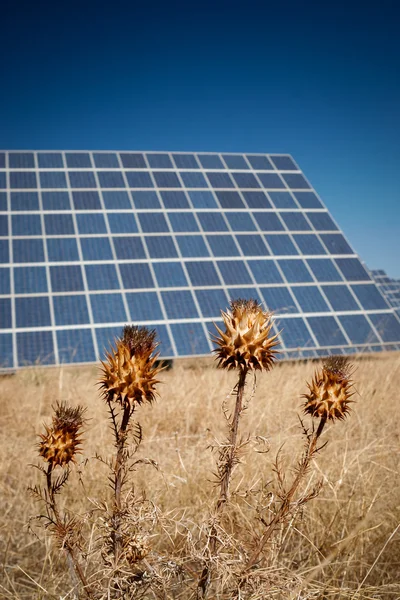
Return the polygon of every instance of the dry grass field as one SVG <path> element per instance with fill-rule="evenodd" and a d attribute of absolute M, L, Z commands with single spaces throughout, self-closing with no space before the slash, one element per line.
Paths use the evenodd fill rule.
<path fill-rule="evenodd" d="M 247 591 L 241 598 L 390 599 L 400 598 L 400 355 L 392 354 L 355 359 L 355 380 L 357 392 L 350 416 L 343 422 L 328 423 L 322 441 L 328 443 L 313 460 L 305 485 L 310 489 L 321 479 L 323 486 L 318 496 L 301 507 L 293 518 L 281 525 L 265 551 L 263 587 L 253 593 Z M 15 599 L 74 598 L 64 555 L 41 528 L 34 537 L 28 529 L 29 518 L 43 510 L 26 489 L 40 480 L 40 473 L 30 465 L 40 463 L 35 446 L 44 422 L 49 422 L 52 406 L 58 399 L 87 406 L 83 452 L 79 459 L 84 487 L 79 483 L 78 469 L 74 468 L 70 480 L 61 497 L 61 502 L 80 514 L 95 509 L 97 502 L 111 498 L 107 482 L 107 468 L 93 457 L 99 452 L 104 457 L 114 452 L 106 407 L 97 391 L 98 368 L 33 369 L 0 378 L 0 457 L 0 598 Z M 143 492 L 154 507 L 155 522 L 150 534 L 151 552 L 181 566 L 186 584 L 155 596 L 149 591 L 134 597 L 195 598 L 195 586 L 190 580 L 196 552 L 201 553 L 201 540 L 214 503 L 215 489 L 213 478 L 216 457 L 210 448 L 216 439 L 223 439 L 225 427 L 221 404 L 236 382 L 235 373 L 217 370 L 213 362 L 198 363 L 194 361 L 175 365 L 161 374 L 160 397 L 152 406 L 142 404 L 134 415 L 143 427 L 143 441 L 137 455 L 157 462 L 158 469 L 144 463 L 132 476 L 137 496 Z M 305 381 L 311 379 L 316 366 L 313 362 L 279 363 L 271 372 L 258 375 L 256 389 L 240 425 L 242 437 L 252 436 L 233 475 L 231 503 L 227 527 L 232 534 L 251 545 L 251 536 L 259 534 L 261 526 L 253 498 L 259 489 L 271 489 L 264 497 L 266 505 L 274 500 L 274 467 L 276 456 L 280 449 L 280 470 L 290 479 L 304 443 L 298 415 L 302 412 L 301 396 L 306 390 Z M 96 548 L 96 533 L 90 530 L 89 551 Z M 253 379 L 249 376 L 246 396 L 251 396 Z M 221 593 L 209 597 L 230 597 Z M 222 556 L 221 577 L 225 576 Z"/>

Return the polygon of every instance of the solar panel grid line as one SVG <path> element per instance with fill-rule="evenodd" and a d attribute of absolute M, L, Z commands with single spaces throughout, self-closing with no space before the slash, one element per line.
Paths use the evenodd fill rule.
<path fill-rule="evenodd" d="M 172 354 L 174 356 L 178 356 L 175 340 L 171 330 L 170 325 L 167 321 L 168 317 L 161 293 L 158 287 L 155 291 L 156 291 L 158 301 L 163 315 L 171 345 L 173 351 Z M 150 271 L 154 282 L 157 282 L 156 276 L 148 250 L 147 245 L 145 241 L 143 235 L 143 244 L 144 250 L 149 266 Z M 122 169 L 122 175 L 124 179 L 126 185 L 128 184 L 127 180 L 126 175 Z M 140 221 L 138 218 L 138 226 L 139 232 L 143 233 Z M 156 191 L 159 201 L 161 201 L 160 194 L 156 187 L 155 187 Z M 122 162 L 120 156 L 118 156 L 119 163 L 122 168 Z M 155 181 L 151 173 L 152 180 L 154 185 L 155 185 Z M 147 161 L 147 156 L 145 160 Z"/>
<path fill-rule="evenodd" d="M 99 191 L 99 195 L 102 211 L 106 214 L 104 219 L 106 226 L 107 236 L 110 246 L 113 259 L 112 264 L 114 264 L 116 273 L 120 288 L 120 292 L 122 299 L 123 304 L 127 318 L 129 319 L 130 313 L 129 306 L 127 300 L 126 293 L 123 286 L 123 282 L 118 261 L 117 260 L 117 256 L 113 239 L 111 232 L 108 216 L 105 210 L 105 205 L 102 191 L 99 183 L 98 174 L 94 170 L 97 186 Z M 93 165 L 94 165 L 93 153 L 90 153 L 90 159 Z M 98 353 L 95 355 L 98 356 Z"/>
<path fill-rule="evenodd" d="M 48 294 L 49 301 L 50 321 L 53 328 L 52 335 L 53 344 L 54 352 L 54 359 L 56 364 L 60 363 L 59 362 L 59 358 L 58 349 L 55 330 L 55 317 L 53 301 L 52 296 Z M 49 261 L 47 245 L 46 241 L 43 245 L 45 269 L 46 274 L 47 286 L 48 291 L 51 289 L 51 283 Z M 44 236 L 45 230 L 44 216 L 42 212 L 43 205 L 42 202 L 41 190 L 38 190 L 39 209 L 39 213 L 41 222 L 41 227 Z M 37 169 L 38 165 L 37 151 L 35 152 L 34 157 L 35 166 Z"/>
<path fill-rule="evenodd" d="M 196 295 L 193 290 L 193 286 L 191 286 L 191 279 L 188 272 L 186 265 L 186 261 L 183 260 L 182 254 L 178 243 L 177 242 L 175 233 L 172 237 L 181 265 L 187 281 L 192 289 L 190 290 L 192 299 L 193 301 L 199 316 L 201 316 L 202 312 Z M 211 342 L 207 331 L 203 324 L 203 332 L 207 342 L 210 352 L 212 349 Z M 177 176 L 182 186 L 182 189 L 184 189 L 183 181 L 178 170 L 177 172 Z M 173 229 L 168 214 L 166 214 L 166 218 L 169 223 L 170 228 L 173 232 Z M 185 195 L 190 207 L 191 205 L 191 201 L 187 193 Z M 169 153 L 170 159 L 172 159 L 172 153 Z M 203 236 L 203 242 L 205 237 Z"/>
<path fill-rule="evenodd" d="M 86 272 L 84 266 L 83 254 L 80 237 L 77 234 L 77 246 L 79 258 L 79 262 L 74 264 L 78 264 L 80 267 L 84 291 L 84 296 L 86 300 L 87 312 L 88 310 L 89 323 L 91 327 L 91 335 L 94 351 L 96 357 L 100 356 L 99 350 L 95 333 L 93 328 L 94 324 L 94 318 L 92 308 L 90 301 L 89 288 Z M 78 233 L 77 214 L 72 210 L 71 212 L 74 225 L 74 230 Z M 69 181 L 67 181 L 68 187 L 68 194 L 70 199 L 71 207 L 73 206 L 72 201 L 72 190 Z M 65 152 L 62 152 L 62 159 L 65 168 L 66 165 L 66 159 Z M 65 263 L 68 265 L 72 263 Z"/>
<path fill-rule="evenodd" d="M 10 268 L 10 288 L 11 298 L 10 302 L 11 306 L 11 316 L 12 336 L 11 340 L 12 346 L 12 358 L 14 366 L 18 364 L 17 345 L 16 320 L 16 305 L 15 296 L 14 273 L 12 268 Z M 13 263 L 13 257 L 12 230 L 11 203 L 10 180 L 9 172 L 6 170 L 6 177 L 8 218 L 8 231 L 9 235 L 8 242 L 8 249 L 10 266 Z M 6 153 L 6 168 L 8 164 L 8 158 Z"/>

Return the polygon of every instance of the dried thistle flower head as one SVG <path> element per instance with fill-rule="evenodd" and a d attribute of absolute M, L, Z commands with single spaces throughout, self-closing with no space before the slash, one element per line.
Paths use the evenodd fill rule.
<path fill-rule="evenodd" d="M 322 370 L 316 372 L 311 382 L 307 384 L 310 391 L 302 396 L 306 399 L 304 411 L 314 417 L 333 420 L 338 419 L 344 419 L 350 409 L 348 405 L 353 401 L 349 400 L 354 393 L 351 377 L 353 369 L 347 357 L 337 357 L 333 356 L 326 359 L 322 366 Z"/>
<path fill-rule="evenodd" d="M 43 457 L 47 462 L 53 466 L 59 465 L 64 467 L 71 461 L 75 461 L 75 455 L 80 452 L 81 436 L 81 430 L 84 424 L 83 416 L 85 409 L 80 406 L 73 408 L 68 406 L 64 401 L 56 404 L 51 426 L 45 426 L 45 433 L 40 435 L 41 440 L 39 443 L 39 455 Z"/>
<path fill-rule="evenodd" d="M 218 366 L 222 368 L 232 369 L 238 367 L 259 370 L 267 370 L 271 369 L 276 358 L 277 351 L 275 347 L 279 344 L 277 335 L 271 335 L 272 323 L 271 313 L 263 311 L 261 305 L 255 300 L 238 299 L 230 302 L 230 310 L 221 313 L 225 327 L 225 333 L 215 325 L 219 335 L 214 335 L 213 340 L 218 347 L 214 350 L 219 361 Z"/>
<path fill-rule="evenodd" d="M 155 376 L 164 368 L 154 366 L 160 354 L 154 353 L 158 345 L 155 340 L 156 332 L 143 327 L 131 326 L 126 326 L 123 331 L 122 337 L 116 340 L 116 347 L 106 354 L 106 361 L 102 362 L 100 384 L 105 398 L 109 401 L 116 401 L 122 405 L 129 401 L 132 407 L 135 403 L 152 402 L 156 394 L 155 388 L 158 381 Z"/>

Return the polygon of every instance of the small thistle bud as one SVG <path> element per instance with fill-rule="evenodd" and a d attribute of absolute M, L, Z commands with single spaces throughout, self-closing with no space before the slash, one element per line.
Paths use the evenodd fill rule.
<path fill-rule="evenodd" d="M 230 310 L 221 313 L 225 327 L 225 333 L 215 325 L 219 335 L 213 335 L 213 340 L 218 347 L 214 351 L 219 361 L 218 365 L 220 368 L 233 369 L 237 367 L 259 370 L 268 370 L 272 368 L 278 351 L 274 348 L 279 344 L 278 335 L 270 335 L 273 323 L 271 313 L 263 311 L 261 305 L 255 300 L 248 300 L 238 299 L 230 302 Z"/>
<path fill-rule="evenodd" d="M 128 402 L 131 406 L 145 402 L 152 402 L 156 396 L 155 385 L 160 382 L 155 377 L 164 368 L 155 366 L 159 353 L 154 354 L 158 344 L 155 340 L 156 332 L 143 327 L 131 326 L 125 326 L 122 337 L 116 340 L 116 345 L 106 356 L 106 361 L 102 362 L 100 385 L 103 391 L 104 396 L 107 401 L 116 401 L 122 405 Z"/>
<path fill-rule="evenodd" d="M 142 560 L 149 554 L 151 548 L 148 542 L 144 537 L 138 534 L 131 536 L 126 536 L 123 540 L 123 548 L 126 560 L 131 566 Z"/>
<path fill-rule="evenodd" d="M 354 393 L 351 377 L 352 373 L 352 366 L 349 362 L 347 357 L 333 357 L 328 358 L 323 364 L 322 370 L 315 373 L 311 383 L 308 383 L 309 392 L 303 395 L 306 400 L 304 408 L 304 412 L 314 417 L 333 420 L 337 419 L 341 420 L 345 418 L 350 409 L 348 405 L 353 401 L 349 400 Z"/>
<path fill-rule="evenodd" d="M 80 452 L 81 436 L 81 429 L 84 423 L 83 414 L 86 411 L 80 406 L 73 408 L 63 403 L 57 403 L 51 426 L 45 426 L 46 433 L 40 435 L 41 440 L 39 444 L 39 455 L 54 467 L 58 465 L 64 467 L 71 461 L 75 461 L 75 455 Z"/>

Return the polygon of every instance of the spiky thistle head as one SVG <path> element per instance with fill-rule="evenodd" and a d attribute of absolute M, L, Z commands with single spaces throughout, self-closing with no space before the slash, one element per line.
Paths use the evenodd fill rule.
<path fill-rule="evenodd" d="M 102 362 L 100 384 L 104 397 L 108 401 L 114 401 L 124 405 L 127 401 L 132 407 L 135 403 L 152 402 L 157 394 L 155 387 L 159 382 L 155 377 L 164 368 L 155 366 L 160 353 L 154 353 L 159 344 L 155 340 L 156 334 L 155 330 L 149 330 L 145 327 L 125 326 L 121 338 L 116 339 L 115 346 L 106 355 L 106 361 Z"/>
<path fill-rule="evenodd" d="M 57 405 L 53 407 L 54 413 L 51 426 L 45 425 L 45 433 L 40 435 L 41 440 L 39 443 L 39 454 L 46 461 L 54 467 L 58 465 L 64 467 L 71 461 L 75 461 L 76 454 L 80 452 L 80 446 L 82 442 L 81 434 L 84 423 L 83 415 L 86 409 L 81 406 L 73 407 L 68 406 L 65 402 L 55 404 Z"/>
<path fill-rule="evenodd" d="M 273 322 L 271 313 L 263 311 L 261 306 L 255 299 L 245 300 L 240 298 L 230 302 L 230 308 L 225 312 L 221 311 L 225 329 L 225 333 L 215 324 L 219 335 L 212 335 L 213 340 L 217 347 L 214 351 L 219 362 L 218 367 L 232 369 L 237 367 L 258 370 L 268 370 L 272 368 L 278 352 L 275 348 L 279 343 L 277 334 L 271 334 Z"/>
<path fill-rule="evenodd" d="M 309 389 L 308 393 L 304 394 L 305 401 L 304 412 L 314 417 L 333 420 L 337 419 L 341 420 L 345 418 L 350 409 L 348 405 L 352 402 L 350 399 L 354 393 L 352 379 L 353 368 L 347 357 L 341 356 L 332 356 L 325 360 L 321 370 L 317 370 L 311 382 L 306 384 Z"/>

